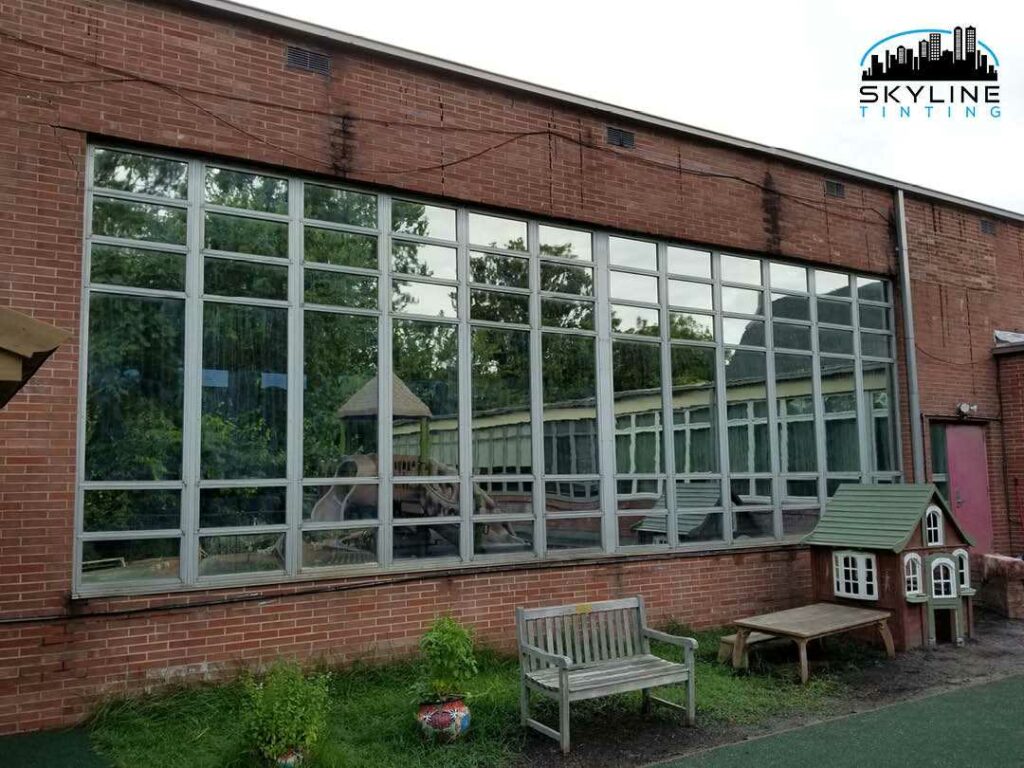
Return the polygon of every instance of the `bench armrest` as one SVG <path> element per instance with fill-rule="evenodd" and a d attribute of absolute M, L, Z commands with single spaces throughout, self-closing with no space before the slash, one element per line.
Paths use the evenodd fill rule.
<path fill-rule="evenodd" d="M 689 651 L 695 651 L 698 647 L 698 642 L 693 638 L 674 635 L 645 627 L 641 630 L 646 638 L 682 647 Z"/>
<path fill-rule="evenodd" d="M 530 656 L 537 660 L 550 664 L 560 669 L 567 669 L 572 666 L 572 660 L 568 657 L 547 652 L 535 646 L 528 644 L 520 644 L 519 649 L 521 656 Z"/>

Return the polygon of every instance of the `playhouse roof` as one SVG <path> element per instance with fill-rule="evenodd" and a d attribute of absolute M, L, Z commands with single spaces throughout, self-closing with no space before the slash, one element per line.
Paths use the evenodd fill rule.
<path fill-rule="evenodd" d="M 828 502 L 824 514 L 814 530 L 804 539 L 805 543 L 821 546 L 863 549 L 901 551 L 907 544 L 929 505 L 933 503 L 939 507 L 968 544 L 973 543 L 952 513 L 947 502 L 933 484 L 911 484 L 869 485 L 852 483 L 842 485 Z"/>
<path fill-rule="evenodd" d="M 397 375 L 392 375 L 392 413 L 394 417 L 407 418 L 430 418 L 433 412 Z M 369 380 L 344 403 L 338 408 L 338 415 L 342 417 L 352 417 L 377 415 L 379 411 L 378 400 L 378 380 L 376 376 Z"/>

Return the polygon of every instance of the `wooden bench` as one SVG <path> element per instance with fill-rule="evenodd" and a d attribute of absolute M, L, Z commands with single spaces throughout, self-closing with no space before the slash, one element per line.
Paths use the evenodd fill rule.
<path fill-rule="evenodd" d="M 686 724 L 693 725 L 695 718 L 694 653 L 698 643 L 693 639 L 668 634 L 648 628 L 642 596 L 632 598 L 534 609 L 516 608 L 516 632 L 521 665 L 521 724 L 559 741 L 563 753 L 568 753 L 570 746 L 569 706 L 571 702 L 638 690 L 643 692 L 643 712 L 649 711 L 653 701 L 686 712 Z M 530 718 L 529 697 L 531 691 L 559 701 L 559 731 Z M 686 684 L 687 697 L 685 706 L 653 696 L 649 689 L 661 686 Z M 683 651 L 683 663 L 668 661 L 652 654 L 649 647 L 651 639 L 679 646 Z"/>

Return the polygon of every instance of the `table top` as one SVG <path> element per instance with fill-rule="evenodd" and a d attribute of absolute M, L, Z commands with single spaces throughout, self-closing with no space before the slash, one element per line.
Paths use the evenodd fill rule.
<path fill-rule="evenodd" d="M 823 602 L 737 620 L 732 623 L 742 628 L 760 631 L 770 634 L 801 638 L 813 638 L 865 626 L 890 618 L 890 611 L 861 608 L 838 604 Z"/>

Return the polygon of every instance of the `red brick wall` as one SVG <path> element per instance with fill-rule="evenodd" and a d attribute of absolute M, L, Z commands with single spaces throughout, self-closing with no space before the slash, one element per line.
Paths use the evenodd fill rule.
<path fill-rule="evenodd" d="M 88 134 L 394 187 L 545 216 L 888 275 L 895 274 L 890 191 L 848 179 L 846 199 L 824 198 L 821 172 L 618 120 L 614 124 L 636 130 L 636 150 L 611 149 L 602 141 L 607 120 L 599 114 L 409 64 L 159 2 L 10 0 L 0 9 L 0 302 L 76 333 L 0 416 L 0 619 L 43 613 L 132 609 L 187 599 L 177 595 L 70 604 L 84 152 Z M 645 593 L 656 619 L 674 617 L 700 625 L 723 623 L 739 614 L 796 603 L 809 596 L 806 555 L 784 552 L 689 556 L 458 575 L 360 591 L 272 599 L 297 587 L 260 590 L 266 601 L 165 613 L 0 626 L 0 733 L 77 720 L 100 691 L 134 689 L 165 676 L 267 658 L 279 652 L 344 657 L 408 649 L 430 616 L 450 609 L 476 625 L 486 641 L 507 646 L 511 639 L 509 605 Z M 993 322 L 1020 327 L 1021 228 L 1002 222 L 995 241 L 977 236 L 977 215 L 913 200 L 908 203 L 920 349 L 956 363 L 943 366 L 920 354 L 926 413 L 946 413 L 956 399 L 977 400 L 985 417 L 999 418 L 987 338 Z M 332 79 L 283 69 L 283 47 L 290 42 L 322 50 L 332 57 Z M 1005 520 L 998 444 L 989 430 L 994 512 Z M 187 595 L 189 601 L 251 593 L 251 589 Z M 1007 543 L 1009 526 L 997 522 L 997 542 Z M 904 466 L 911 466 L 904 413 Z"/>

